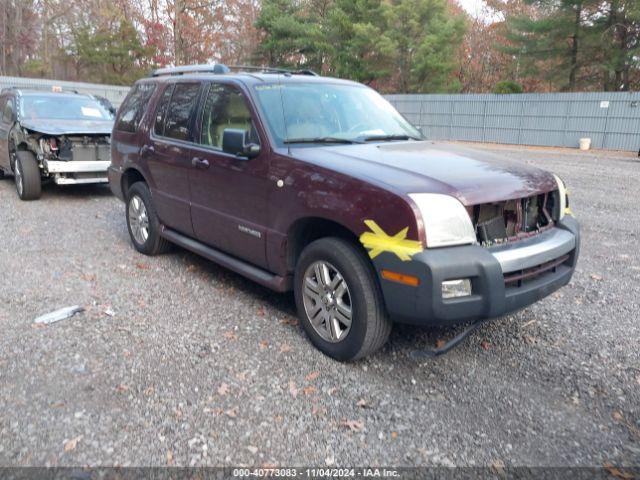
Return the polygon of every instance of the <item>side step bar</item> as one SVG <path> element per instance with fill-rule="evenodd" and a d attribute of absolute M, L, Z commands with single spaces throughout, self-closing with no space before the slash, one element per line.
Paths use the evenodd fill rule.
<path fill-rule="evenodd" d="M 202 243 L 166 227 L 161 225 L 160 235 L 167 240 L 208 259 L 220 265 L 244 276 L 266 287 L 279 292 L 285 292 L 291 290 L 292 286 L 292 280 L 290 276 L 283 277 L 276 275 Z"/>

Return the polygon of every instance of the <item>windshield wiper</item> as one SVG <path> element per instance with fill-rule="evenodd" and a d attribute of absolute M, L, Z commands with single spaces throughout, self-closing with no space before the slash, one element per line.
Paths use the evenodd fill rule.
<path fill-rule="evenodd" d="M 391 134 L 389 135 L 374 135 L 363 137 L 363 142 L 378 141 L 383 141 L 404 140 L 421 140 L 417 137 L 404 134 Z"/>
<path fill-rule="evenodd" d="M 307 138 L 296 138 L 288 139 L 284 140 L 283 144 L 306 143 L 332 143 L 349 144 L 362 143 L 358 141 L 343 138 L 335 137 L 311 137 Z"/>

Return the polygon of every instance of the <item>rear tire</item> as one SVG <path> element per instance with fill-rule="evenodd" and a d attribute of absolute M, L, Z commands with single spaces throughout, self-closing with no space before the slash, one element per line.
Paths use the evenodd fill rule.
<path fill-rule="evenodd" d="M 16 154 L 15 169 L 14 173 L 17 193 L 20 199 L 25 201 L 38 199 L 41 195 L 41 176 L 36 157 L 32 152 L 26 151 L 18 151 Z"/>
<path fill-rule="evenodd" d="M 294 293 L 299 317 L 306 332 L 311 341 L 320 351 L 339 361 L 351 361 L 367 356 L 382 347 L 388 339 L 392 325 L 385 308 L 382 295 L 369 259 L 362 251 L 348 241 L 338 238 L 323 238 L 308 245 L 302 252 L 296 266 L 294 281 Z"/>
<path fill-rule="evenodd" d="M 151 256 L 157 255 L 166 252 L 170 247 L 170 243 L 165 239 L 160 236 L 160 231 L 161 225 L 153 205 L 150 191 L 145 182 L 136 182 L 129 189 L 127 193 L 126 212 L 126 218 L 129 234 L 135 249 L 141 253 Z"/>

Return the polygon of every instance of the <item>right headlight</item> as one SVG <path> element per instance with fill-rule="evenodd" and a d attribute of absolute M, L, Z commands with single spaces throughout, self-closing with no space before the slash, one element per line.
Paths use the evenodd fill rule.
<path fill-rule="evenodd" d="M 567 190 L 564 181 L 558 176 L 554 174 L 554 177 L 558 187 L 559 197 L 559 219 L 562 219 L 567 211 L 569 211 Z"/>
<path fill-rule="evenodd" d="M 420 213 L 422 222 L 418 221 L 418 224 L 422 223 L 425 233 L 427 248 L 472 244 L 476 242 L 476 237 L 470 216 L 460 201 L 449 195 L 425 193 L 416 193 L 408 195 L 416 204 Z"/>

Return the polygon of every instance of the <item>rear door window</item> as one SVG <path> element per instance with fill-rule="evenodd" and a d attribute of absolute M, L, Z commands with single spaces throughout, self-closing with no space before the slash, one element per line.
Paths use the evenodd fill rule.
<path fill-rule="evenodd" d="M 158 102 L 158 106 L 157 106 L 154 124 L 154 133 L 160 136 L 164 135 L 164 124 L 166 111 L 172 95 L 173 91 L 174 85 L 168 85 Z"/>
<path fill-rule="evenodd" d="M 115 127 L 117 130 L 134 133 L 136 132 L 150 98 L 156 86 L 154 83 L 141 83 L 134 86 L 132 91 L 125 100 L 119 111 Z"/>
<path fill-rule="evenodd" d="M 163 136 L 184 141 L 191 141 L 191 121 L 198 99 L 200 87 L 200 83 L 176 83 L 165 115 Z"/>

